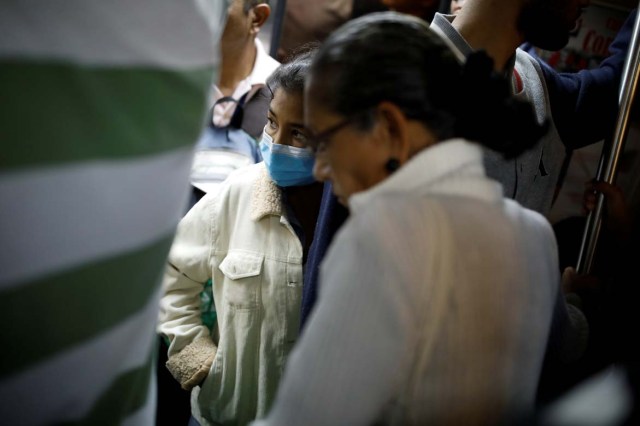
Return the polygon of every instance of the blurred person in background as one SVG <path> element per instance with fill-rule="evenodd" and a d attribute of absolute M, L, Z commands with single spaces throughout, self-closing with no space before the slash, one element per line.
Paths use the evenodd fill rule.
<path fill-rule="evenodd" d="M 322 42 L 333 31 L 349 19 L 353 8 L 353 0 L 287 0 L 281 38 L 278 48 L 278 59 L 283 60 L 301 46 L 309 43 Z"/>
<path fill-rule="evenodd" d="M 396 0 L 287 0 L 281 40 L 278 51 L 278 58 L 283 59 L 291 52 L 298 47 L 311 42 L 322 42 L 335 30 L 349 20 L 370 13 L 392 9 L 407 13 L 418 11 L 424 19 L 430 19 L 436 11 L 438 0 L 420 0 L 416 1 Z"/>
<path fill-rule="evenodd" d="M 597 71 L 561 74 L 517 48 L 526 41 L 546 50 L 558 50 L 566 44 L 583 8 L 589 3 L 585 0 L 501 0 L 499 9 L 492 0 L 469 0 L 454 18 L 437 14 L 431 27 L 452 43 L 462 58 L 475 50 L 484 49 L 495 61 L 496 70 L 507 73 L 511 78 L 513 96 L 527 99 L 534 103 L 540 121 L 552 118 L 550 127 L 535 149 L 513 160 L 505 161 L 488 152 L 485 159 L 488 173 L 503 184 L 506 195 L 517 200 L 522 204 L 546 215 L 550 210 L 563 161 L 568 150 L 600 141 L 613 129 L 617 109 L 618 87 L 632 28 L 633 20 L 627 22 L 611 47 L 613 53 Z M 514 26 L 504 24 L 513 21 Z"/>
<path fill-rule="evenodd" d="M 548 212 L 562 183 L 560 174 L 571 150 L 596 142 L 612 135 L 618 108 L 618 95 L 621 74 L 637 13 L 633 10 L 609 47 L 610 55 L 597 68 L 573 73 L 559 73 L 538 57 L 529 54 L 533 45 L 549 50 L 557 50 L 564 46 L 580 15 L 579 7 L 584 7 L 589 3 L 584 1 L 557 1 L 536 0 L 523 4 L 516 21 L 522 37 L 513 39 L 513 46 L 525 41 L 515 53 L 515 65 L 506 62 L 507 71 L 512 73 L 515 96 L 527 97 L 536 102 L 538 111 L 553 119 L 555 129 L 551 129 L 541 142 L 538 155 L 516 159 L 516 165 L 502 162 L 489 154 L 486 159 L 488 173 L 499 179 L 514 197 L 526 205 L 544 213 Z M 484 48 L 497 56 L 509 38 L 507 33 L 497 43 L 485 30 L 487 25 L 503 28 L 498 21 L 491 20 L 499 15 L 486 0 L 467 0 L 455 19 L 439 15 L 434 24 L 464 54 L 478 48 Z M 589 303 L 579 303 L 580 309 L 586 314 L 591 329 L 589 346 L 582 360 L 570 367 L 564 363 L 549 363 L 541 384 L 541 400 L 553 399 L 563 388 L 571 385 L 601 366 L 600 353 L 603 348 L 597 342 L 603 312 L 590 308 Z M 569 263 L 574 266 L 578 255 L 571 248 L 580 244 L 583 224 L 570 219 L 554 224 L 560 250 L 561 264 L 566 266 L 566 253 L 572 253 Z M 536 72 L 526 72 L 532 65 Z M 514 2 L 505 6 L 514 7 Z"/>
<path fill-rule="evenodd" d="M 267 120 L 267 112 L 270 96 L 265 86 L 266 79 L 280 64 L 268 55 L 257 36 L 261 28 L 270 16 L 270 8 L 267 0 L 231 0 L 227 12 L 228 16 L 220 42 L 221 60 L 221 71 L 217 83 L 211 86 L 209 98 L 210 117 L 197 146 L 191 180 L 194 189 L 190 207 L 206 193 L 215 190 L 231 171 L 243 166 L 261 161 L 258 143 Z"/>
<path fill-rule="evenodd" d="M 437 14 L 431 27 L 452 43 L 460 56 L 464 57 L 475 50 L 484 49 L 496 62 L 496 70 L 505 73 L 511 78 L 513 97 L 527 99 L 533 103 L 539 120 L 547 120 L 551 124 L 547 132 L 533 149 L 512 160 L 505 160 L 490 151 L 485 152 L 485 164 L 488 174 L 503 184 L 505 195 L 518 201 L 525 206 L 548 216 L 560 183 L 560 175 L 568 153 L 573 149 L 595 143 L 612 134 L 618 109 L 618 93 L 621 75 L 635 19 L 635 13 L 631 14 L 610 47 L 611 55 L 597 69 L 571 73 L 558 73 L 545 63 L 518 48 L 524 41 L 545 50 L 557 50 L 564 47 L 577 24 L 582 11 L 590 2 L 586 0 L 467 0 L 456 17 Z M 575 359 L 570 363 L 549 355 L 542 375 L 538 398 L 542 402 L 549 400 L 587 374 L 583 369 L 583 360 Z M 572 307 L 576 315 L 584 307 L 577 305 Z M 586 359 L 589 351 L 588 347 L 582 358 Z M 574 304 L 574 298 L 567 298 L 568 302 Z"/>
<path fill-rule="evenodd" d="M 440 2 L 439 0 L 382 0 L 382 3 L 388 7 L 391 10 L 412 15 L 420 18 L 428 22 L 432 20 L 434 15 L 438 10 Z"/>

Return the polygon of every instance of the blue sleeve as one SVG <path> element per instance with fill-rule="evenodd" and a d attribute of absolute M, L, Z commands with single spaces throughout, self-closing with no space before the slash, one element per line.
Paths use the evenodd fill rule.
<path fill-rule="evenodd" d="M 591 70 L 585 70 L 575 73 L 558 73 L 543 61 L 539 60 L 549 92 L 553 120 L 564 144 L 570 149 L 582 147 L 599 141 L 609 136 L 613 131 L 618 111 L 618 95 L 621 77 L 634 26 L 637 10 L 634 10 L 629 16 L 609 48 L 610 56 L 602 62 L 598 68 Z"/>

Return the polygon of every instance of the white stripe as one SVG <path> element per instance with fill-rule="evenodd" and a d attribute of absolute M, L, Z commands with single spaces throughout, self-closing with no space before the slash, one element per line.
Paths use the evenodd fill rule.
<path fill-rule="evenodd" d="M 139 410 L 124 420 L 121 424 L 121 426 L 141 426 L 145 425 L 152 426 L 156 424 L 155 420 L 156 416 L 157 395 L 156 390 L 157 388 L 155 371 L 151 375 L 151 379 L 149 384 L 149 388 L 147 394 L 147 399 L 145 405 Z"/>
<path fill-rule="evenodd" d="M 141 312 L 129 318 L 124 322 L 111 330 L 72 349 L 50 358 L 45 362 L 25 372 L 0 382 L 0 418 L 5 425 L 40 425 L 76 421 L 86 417 L 97 401 L 109 388 L 120 374 L 142 367 L 148 360 L 152 349 L 155 345 L 156 335 L 153 330 L 158 313 L 159 297 L 160 291 L 157 291 Z"/>
<path fill-rule="evenodd" d="M 187 1 L 165 0 L 69 0 L 61 1 L 39 0 L 1 0 L 0 5 L 0 57 L 14 57 L 39 60 L 48 59 L 76 62 L 89 65 L 127 65 L 158 66 L 181 69 L 218 65 L 217 42 L 223 28 L 226 9 L 224 0 L 193 0 Z"/>
<path fill-rule="evenodd" d="M 0 236 L 2 246 L 0 260 L 0 291 L 19 285 L 40 277 L 82 265 L 87 262 L 106 258 L 145 247 L 174 232 L 178 221 L 186 207 L 188 192 L 188 176 L 192 159 L 192 148 L 183 148 L 178 150 L 149 157 L 116 161 L 88 162 L 64 166 L 0 173 Z"/>

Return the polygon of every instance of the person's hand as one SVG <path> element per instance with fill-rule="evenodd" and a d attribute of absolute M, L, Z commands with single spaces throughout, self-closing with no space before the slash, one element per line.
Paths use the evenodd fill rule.
<path fill-rule="evenodd" d="M 631 212 L 625 197 L 621 189 L 617 186 L 604 182 L 590 181 L 585 184 L 585 191 L 583 201 L 583 207 L 586 213 L 593 211 L 596 206 L 598 193 L 602 193 L 605 198 L 605 210 L 603 213 L 603 224 L 620 239 L 627 239 L 630 233 L 632 224 Z"/>
<path fill-rule="evenodd" d="M 190 390 L 194 387 L 199 385 L 205 380 L 208 375 L 215 358 L 218 349 L 209 336 L 204 336 L 197 339 L 185 347 L 178 353 L 169 357 L 166 366 L 175 379 L 180 383 L 182 388 L 186 390 Z"/>
<path fill-rule="evenodd" d="M 193 374 L 190 378 L 182 382 L 181 383 L 181 387 L 185 390 L 190 391 L 193 387 L 198 386 L 206 379 L 210 371 L 212 365 L 214 361 L 216 353 L 214 351 L 204 360 L 202 364 Z"/>
<path fill-rule="evenodd" d="M 566 295 L 574 293 L 577 294 L 581 294 L 587 292 L 597 292 L 601 286 L 600 280 L 596 277 L 592 275 L 588 275 L 578 274 L 573 267 L 568 267 L 564 269 L 562 276 L 562 289 L 564 294 Z"/>

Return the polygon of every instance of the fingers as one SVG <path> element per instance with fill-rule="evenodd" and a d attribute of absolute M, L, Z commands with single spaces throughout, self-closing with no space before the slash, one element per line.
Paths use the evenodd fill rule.
<path fill-rule="evenodd" d="M 625 199 L 622 191 L 619 186 L 613 185 L 603 181 L 598 182 L 592 182 L 592 184 L 594 191 L 602 193 L 609 202 L 615 201 L 619 201 Z"/>
<path fill-rule="evenodd" d="M 607 203 L 608 210 L 613 212 L 614 216 L 621 213 L 619 210 L 626 209 L 626 201 L 623 193 L 620 187 L 608 183 L 603 181 L 597 181 L 593 180 L 585 183 L 585 190 L 583 198 L 583 207 L 586 212 L 590 212 L 595 209 L 597 202 L 597 197 L 599 193 L 603 194 Z"/>
<path fill-rule="evenodd" d="M 597 201 L 597 193 L 595 187 L 596 183 L 594 179 L 585 183 L 585 190 L 583 196 L 583 214 L 587 214 L 595 209 Z"/>
<path fill-rule="evenodd" d="M 597 205 L 598 195 L 603 194 L 605 201 L 606 211 L 603 219 L 607 228 L 614 232 L 620 239 L 626 239 L 632 228 L 633 220 L 631 211 L 623 192 L 620 187 L 604 182 L 589 181 L 585 185 L 585 192 L 583 198 L 583 211 L 585 214 L 594 210 Z"/>
<path fill-rule="evenodd" d="M 598 291 L 601 287 L 601 283 L 599 279 L 592 275 L 586 275 L 578 274 L 573 267 L 568 267 L 564 269 L 562 276 L 562 290 L 565 295 L 572 293 L 581 293 L 585 291 L 592 291 L 590 292 Z"/>
<path fill-rule="evenodd" d="M 575 269 L 572 267 L 568 267 L 564 269 L 562 275 L 562 279 L 561 279 L 563 294 L 568 294 L 572 292 L 573 288 L 572 284 L 576 273 Z"/>

